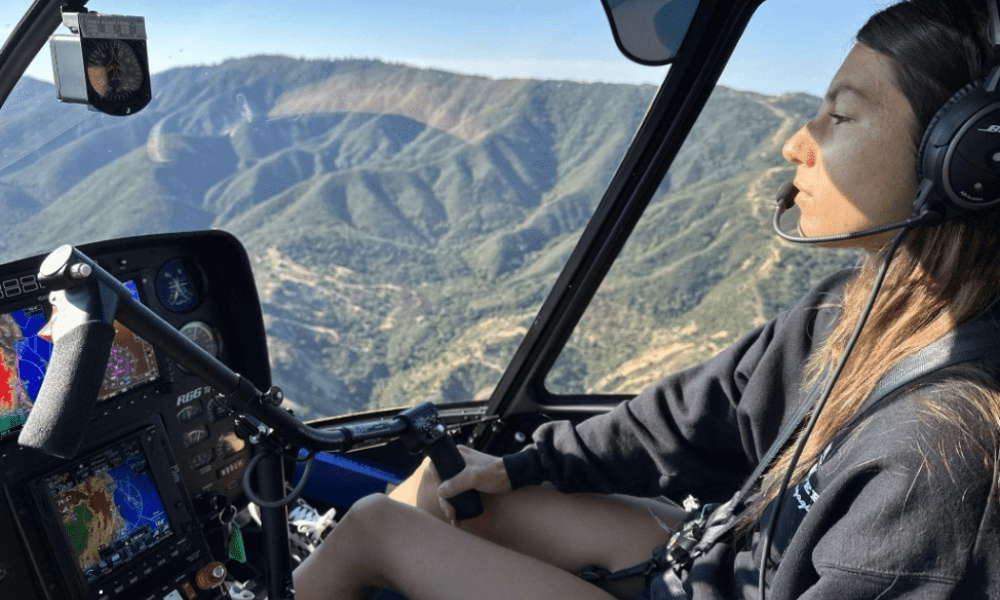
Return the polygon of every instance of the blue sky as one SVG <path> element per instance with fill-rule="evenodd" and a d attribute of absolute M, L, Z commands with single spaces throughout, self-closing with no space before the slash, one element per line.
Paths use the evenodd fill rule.
<path fill-rule="evenodd" d="M 485 0 L 346 2 L 316 0 L 191 2 L 182 0 L 91 0 L 88 7 L 99 12 L 144 15 L 149 33 L 150 62 L 154 72 L 180 65 L 217 63 L 226 58 L 266 52 L 313 58 L 365 57 L 499 77 L 532 77 L 595 81 L 659 83 L 666 70 L 631 64 L 617 52 L 602 8 L 597 0 L 538 0 L 533 3 Z M 869 13 L 888 3 L 883 0 L 767 0 L 756 16 L 723 77 L 723 85 L 771 93 L 800 90 L 820 95 L 850 46 L 851 37 Z M 30 0 L 0 0 L 0 35 L 6 36 Z M 46 50 L 28 72 L 35 77 L 52 79 Z"/>

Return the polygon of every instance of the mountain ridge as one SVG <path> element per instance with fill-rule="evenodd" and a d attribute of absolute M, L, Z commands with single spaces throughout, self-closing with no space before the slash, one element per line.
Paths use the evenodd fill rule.
<path fill-rule="evenodd" d="M 10 150 L 0 163 L 0 205 L 17 212 L 23 226 L 0 242 L 4 256 L 45 251 L 59 245 L 155 231 L 221 228 L 236 234 L 251 254 L 265 315 L 275 377 L 301 416 L 312 417 L 431 398 L 447 400 L 482 398 L 496 382 L 602 196 L 656 89 L 652 86 L 484 78 L 365 60 L 323 61 L 264 56 L 171 70 L 154 76 L 154 100 L 140 114 L 121 120 L 56 103 L 39 82 L 21 81 L 10 116 L 0 123 L 0 138 Z M 717 88 L 624 251 L 550 376 L 551 387 L 560 392 L 625 391 L 716 351 L 802 293 L 819 272 L 852 262 L 853 256 L 835 252 L 821 256 L 777 242 L 769 233 L 770 192 L 792 171 L 779 154 L 784 139 L 819 106 L 819 99 L 799 94 L 774 96 Z"/>

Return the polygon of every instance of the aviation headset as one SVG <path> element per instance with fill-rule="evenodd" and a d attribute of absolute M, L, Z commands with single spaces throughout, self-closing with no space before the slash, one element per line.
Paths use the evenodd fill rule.
<path fill-rule="evenodd" d="M 850 233 L 814 237 L 788 234 L 779 227 L 779 219 L 792 205 L 798 190 L 789 182 L 779 191 L 773 225 L 777 234 L 788 241 L 803 243 L 843 241 L 919 224 L 935 224 L 964 214 L 992 209 L 1000 205 L 1000 90 L 1000 63 L 991 66 L 988 74 L 969 83 L 952 95 L 937 112 L 925 130 L 917 155 L 917 179 L 920 183 L 914 200 L 911 217 L 907 220 Z M 987 0 L 989 19 L 989 41 L 993 49 L 1000 47 L 1000 14 L 996 0 Z"/>
<path fill-rule="evenodd" d="M 918 153 L 917 165 L 921 191 L 914 200 L 914 213 L 918 213 L 927 204 L 940 203 L 944 219 L 970 212 L 990 209 L 1000 204 L 1000 94 L 997 90 L 1000 68 L 999 64 L 993 66 L 986 76 L 969 83 L 954 94 L 939 110 L 926 129 Z M 1000 45 L 1000 14 L 995 0 L 987 0 L 990 22 L 989 39 L 992 49 Z"/>

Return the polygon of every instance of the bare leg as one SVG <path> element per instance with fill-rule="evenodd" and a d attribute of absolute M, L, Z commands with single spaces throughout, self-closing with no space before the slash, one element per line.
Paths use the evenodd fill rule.
<path fill-rule="evenodd" d="M 382 495 L 372 495 L 356 503 L 321 546 L 295 572 L 296 597 L 305 600 L 342 600 L 367 598 L 378 588 L 394 589 L 412 600 L 483 600 L 499 598 L 537 599 L 570 598 L 585 600 L 612 600 L 611 595 L 565 571 L 539 560 L 499 546 L 441 521 L 418 509 L 393 501 Z"/>
<path fill-rule="evenodd" d="M 524 488 L 504 495 L 483 495 L 484 513 L 481 517 L 459 523 L 461 529 L 574 574 L 592 564 L 614 571 L 630 567 L 649 559 L 652 549 L 666 541 L 671 534 L 657 524 L 657 518 L 673 529 L 678 528 L 686 513 L 680 507 L 662 501 L 617 495 L 579 494 L 563 494 L 548 485 Z M 437 493 L 438 479 L 425 462 L 415 473 L 390 493 L 391 498 L 416 506 L 442 520 L 444 516 L 440 509 Z M 636 578 L 605 586 L 617 597 L 630 598 L 640 593 L 643 581 Z"/>
<path fill-rule="evenodd" d="M 365 589 L 387 587 L 401 591 L 413 600 L 423 597 L 434 598 L 476 598 L 473 592 L 490 590 L 491 597 L 555 597 L 610 598 L 606 593 L 572 575 L 584 567 L 597 564 L 613 571 L 648 560 L 651 550 L 671 535 L 658 526 L 649 509 L 671 526 L 679 522 L 682 510 L 654 501 L 585 494 L 563 495 L 549 487 L 527 488 L 499 496 L 484 496 L 485 512 L 482 517 L 461 523 L 461 529 L 447 525 L 437 505 L 436 480 L 421 469 L 391 494 L 427 510 L 417 511 L 377 495 L 362 500 L 351 509 L 325 543 L 295 571 L 295 583 L 301 599 L 317 600 L 364 597 Z M 638 594 L 643 582 L 637 578 L 608 589 L 623 599 Z"/>

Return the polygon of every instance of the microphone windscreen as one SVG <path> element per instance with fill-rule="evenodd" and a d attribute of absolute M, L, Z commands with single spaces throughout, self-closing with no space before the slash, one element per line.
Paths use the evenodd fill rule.
<path fill-rule="evenodd" d="M 795 187 L 793 182 L 789 181 L 780 188 L 776 198 L 777 205 L 786 210 L 792 207 L 794 203 L 794 199 L 799 190 Z"/>
<path fill-rule="evenodd" d="M 113 325 L 99 321 L 89 321 L 60 336 L 54 343 L 51 359 L 37 399 L 19 435 L 18 444 L 61 458 L 71 458 L 78 452 L 83 441 L 91 413 L 102 385 L 115 332 Z"/>
<path fill-rule="evenodd" d="M 772 225 L 775 232 L 785 240 L 801 243 L 806 242 L 798 227 L 801 214 L 798 206 L 793 201 L 799 191 L 792 182 L 788 182 L 781 187 L 776 197 L 776 205 Z"/>

